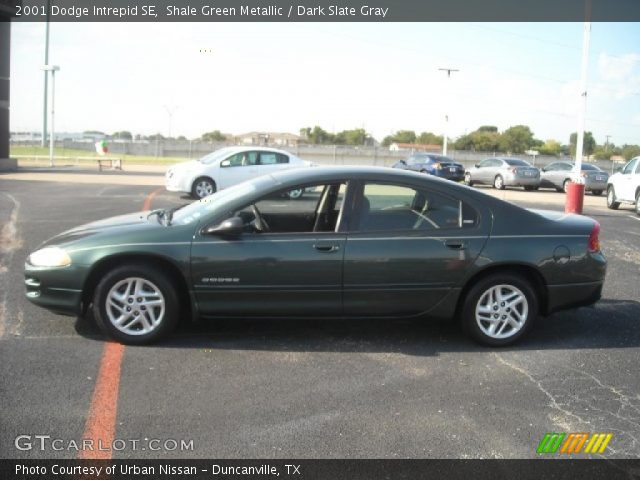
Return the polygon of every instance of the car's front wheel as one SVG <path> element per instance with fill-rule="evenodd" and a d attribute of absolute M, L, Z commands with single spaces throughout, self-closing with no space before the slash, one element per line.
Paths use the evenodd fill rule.
<path fill-rule="evenodd" d="M 610 209 L 617 210 L 621 204 L 617 201 L 614 187 L 610 184 L 607 189 L 607 207 Z"/>
<path fill-rule="evenodd" d="M 207 177 L 200 177 L 193 182 L 191 194 L 195 198 L 201 199 L 216 192 L 216 186 L 215 182 L 211 179 Z"/>
<path fill-rule="evenodd" d="M 466 296 L 462 310 L 462 320 L 464 328 L 477 342 L 489 346 L 502 346 L 510 344 L 521 338 L 530 328 L 538 314 L 538 303 L 536 293 L 528 281 L 521 276 L 504 273 L 491 275 L 477 282 L 470 290 Z"/>
<path fill-rule="evenodd" d="M 501 175 L 497 175 L 494 180 L 494 188 L 498 189 L 499 190 L 504 190 L 505 187 L 503 178 Z"/>
<path fill-rule="evenodd" d="M 635 204 L 635 211 L 638 216 L 640 216 L 640 190 L 636 193 Z"/>
<path fill-rule="evenodd" d="M 171 331 L 176 325 L 178 318 L 178 299 L 175 286 L 163 272 L 151 266 L 134 264 L 117 267 L 106 274 L 96 287 L 93 299 L 93 312 L 99 327 L 106 335 L 127 344 L 145 344 L 154 342 Z"/>

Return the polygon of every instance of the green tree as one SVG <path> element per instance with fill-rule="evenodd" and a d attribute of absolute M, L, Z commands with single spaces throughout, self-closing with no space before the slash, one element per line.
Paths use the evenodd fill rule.
<path fill-rule="evenodd" d="M 334 138 L 335 144 L 354 145 L 364 145 L 367 137 L 367 134 L 365 130 L 361 128 L 357 129 L 345 130 L 336 134 Z"/>
<path fill-rule="evenodd" d="M 530 148 L 533 144 L 534 139 L 533 134 L 529 127 L 524 125 L 515 125 L 504 131 L 500 137 L 499 146 L 501 151 L 513 153 L 522 153 Z"/>
<path fill-rule="evenodd" d="M 201 139 L 202 141 L 209 142 L 217 142 L 226 140 L 226 136 L 222 134 L 219 130 L 215 130 L 202 134 Z"/>
<path fill-rule="evenodd" d="M 494 132 L 486 130 L 478 130 L 470 135 L 472 143 L 473 150 L 477 151 L 488 152 L 492 152 L 498 150 L 499 146 L 500 136 L 497 132 Z"/>
<path fill-rule="evenodd" d="M 415 131 L 411 130 L 399 130 L 393 134 L 384 138 L 383 141 L 383 146 L 388 146 L 393 143 L 416 143 L 416 136 Z"/>
<path fill-rule="evenodd" d="M 630 160 L 630 159 L 640 155 L 640 146 L 638 145 L 631 145 L 625 144 L 622 148 L 621 154 L 626 160 Z"/>
<path fill-rule="evenodd" d="M 133 139 L 131 132 L 127 131 L 119 131 L 114 133 L 110 136 L 114 139 L 131 140 Z"/>
<path fill-rule="evenodd" d="M 538 151 L 539 151 L 541 155 L 558 155 L 562 152 L 562 147 L 559 141 L 552 139 L 548 139 L 542 146 L 538 147 Z"/>
<path fill-rule="evenodd" d="M 498 133 L 498 128 L 495 126 L 483 125 L 485 126 L 481 126 L 475 131 L 480 132 L 485 132 L 494 133 Z"/>
<path fill-rule="evenodd" d="M 583 149 L 583 155 L 589 156 L 596 150 L 597 144 L 591 132 L 584 132 Z M 570 135 L 570 155 L 575 157 L 576 151 L 577 137 L 577 133 L 575 132 Z"/>
<path fill-rule="evenodd" d="M 416 139 L 416 143 L 426 145 L 443 145 L 443 136 L 435 134 L 431 132 L 422 132 Z"/>

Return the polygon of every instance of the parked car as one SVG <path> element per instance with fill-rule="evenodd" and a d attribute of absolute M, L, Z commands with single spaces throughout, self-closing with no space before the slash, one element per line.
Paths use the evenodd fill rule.
<path fill-rule="evenodd" d="M 463 180 L 465 171 L 464 166 L 448 157 L 441 155 L 429 153 L 414 153 L 405 160 L 401 160 L 394 164 L 392 168 L 397 168 L 425 173 L 457 182 Z"/>
<path fill-rule="evenodd" d="M 180 163 L 169 168 L 164 176 L 167 191 L 188 193 L 195 198 L 202 198 L 217 191 L 256 177 L 285 169 L 312 166 L 311 162 L 305 161 L 286 151 L 270 148 L 233 146 L 222 148 L 197 160 Z M 304 189 L 289 193 L 292 197 L 297 198 L 303 195 Z"/>
<path fill-rule="evenodd" d="M 540 188 L 554 188 L 559 192 L 566 192 L 569 184 L 572 178 L 572 174 L 575 164 L 574 162 L 562 161 L 558 161 L 547 165 L 541 169 Z M 607 187 L 608 174 L 595 165 L 587 163 L 582 163 L 581 174 L 585 182 L 585 190 L 590 192 L 594 195 L 600 195 Z"/>
<path fill-rule="evenodd" d="M 492 185 L 497 189 L 501 190 L 508 186 L 522 186 L 526 190 L 538 190 L 540 183 L 540 172 L 538 168 L 532 166 L 527 162 L 523 160 L 514 158 L 496 157 L 486 159 L 476 165 L 465 173 L 465 184 L 471 186 L 474 184 L 483 184 Z"/>
<path fill-rule="evenodd" d="M 599 248 L 599 223 L 586 216 L 525 209 L 470 188 L 428 175 L 377 167 L 322 167 L 279 172 L 233 186 L 179 209 L 133 213 L 77 227 L 47 241 L 28 257 L 25 267 L 26 296 L 32 303 L 56 312 L 80 316 L 90 308 L 99 326 L 108 336 L 129 344 L 144 344 L 166 335 L 180 319 L 224 317 L 404 317 L 459 318 L 476 341 L 495 346 L 508 344 L 524 336 L 538 315 L 596 302 L 600 298 L 607 263 Z M 281 193 L 313 186 L 317 187 L 302 200 L 283 200 Z"/>
<path fill-rule="evenodd" d="M 636 214 L 640 216 L 640 156 L 632 159 L 621 169 L 617 172 L 609 177 L 607 188 L 607 206 L 611 209 L 618 209 L 621 203 L 630 204 L 634 205 Z"/>

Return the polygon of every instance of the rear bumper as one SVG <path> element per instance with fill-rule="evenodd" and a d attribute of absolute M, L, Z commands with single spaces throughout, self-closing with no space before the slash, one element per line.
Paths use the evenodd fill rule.
<path fill-rule="evenodd" d="M 445 169 L 441 170 L 435 170 L 433 175 L 441 178 L 458 182 L 464 180 L 465 171 L 450 172 Z"/>
<path fill-rule="evenodd" d="M 546 314 L 550 314 L 556 311 L 582 306 L 594 305 L 601 297 L 603 282 L 580 283 L 561 285 L 554 285 L 548 286 L 548 292 Z"/>
<path fill-rule="evenodd" d="M 504 186 L 533 186 L 535 187 L 540 185 L 540 177 L 512 177 L 510 178 L 508 177 L 504 179 Z"/>
<path fill-rule="evenodd" d="M 607 189 L 607 182 L 605 181 L 586 181 L 585 186 L 585 190 L 588 191 L 592 191 L 596 190 L 599 191 L 603 191 Z"/>

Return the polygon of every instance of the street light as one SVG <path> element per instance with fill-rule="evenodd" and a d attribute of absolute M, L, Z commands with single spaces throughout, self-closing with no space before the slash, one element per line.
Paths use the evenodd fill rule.
<path fill-rule="evenodd" d="M 445 129 L 443 143 L 443 149 L 442 153 L 445 157 L 447 155 L 448 137 L 448 127 L 449 117 L 448 113 L 445 113 Z M 459 72 L 459 69 L 445 68 L 440 68 L 437 70 L 447 72 L 447 78 L 450 79 L 452 72 Z M 450 96 L 448 93 L 445 97 L 445 103 L 448 103 L 450 100 Z M 445 109 L 448 109 L 448 105 L 446 105 Z"/>
<path fill-rule="evenodd" d="M 60 67 L 56 65 L 45 65 L 42 69 L 46 72 L 50 72 L 52 81 L 51 88 L 51 110 L 49 141 L 49 157 L 50 167 L 54 166 L 53 158 L 54 156 L 54 144 L 55 130 L 54 126 L 55 104 L 55 72 L 59 71 Z"/>

